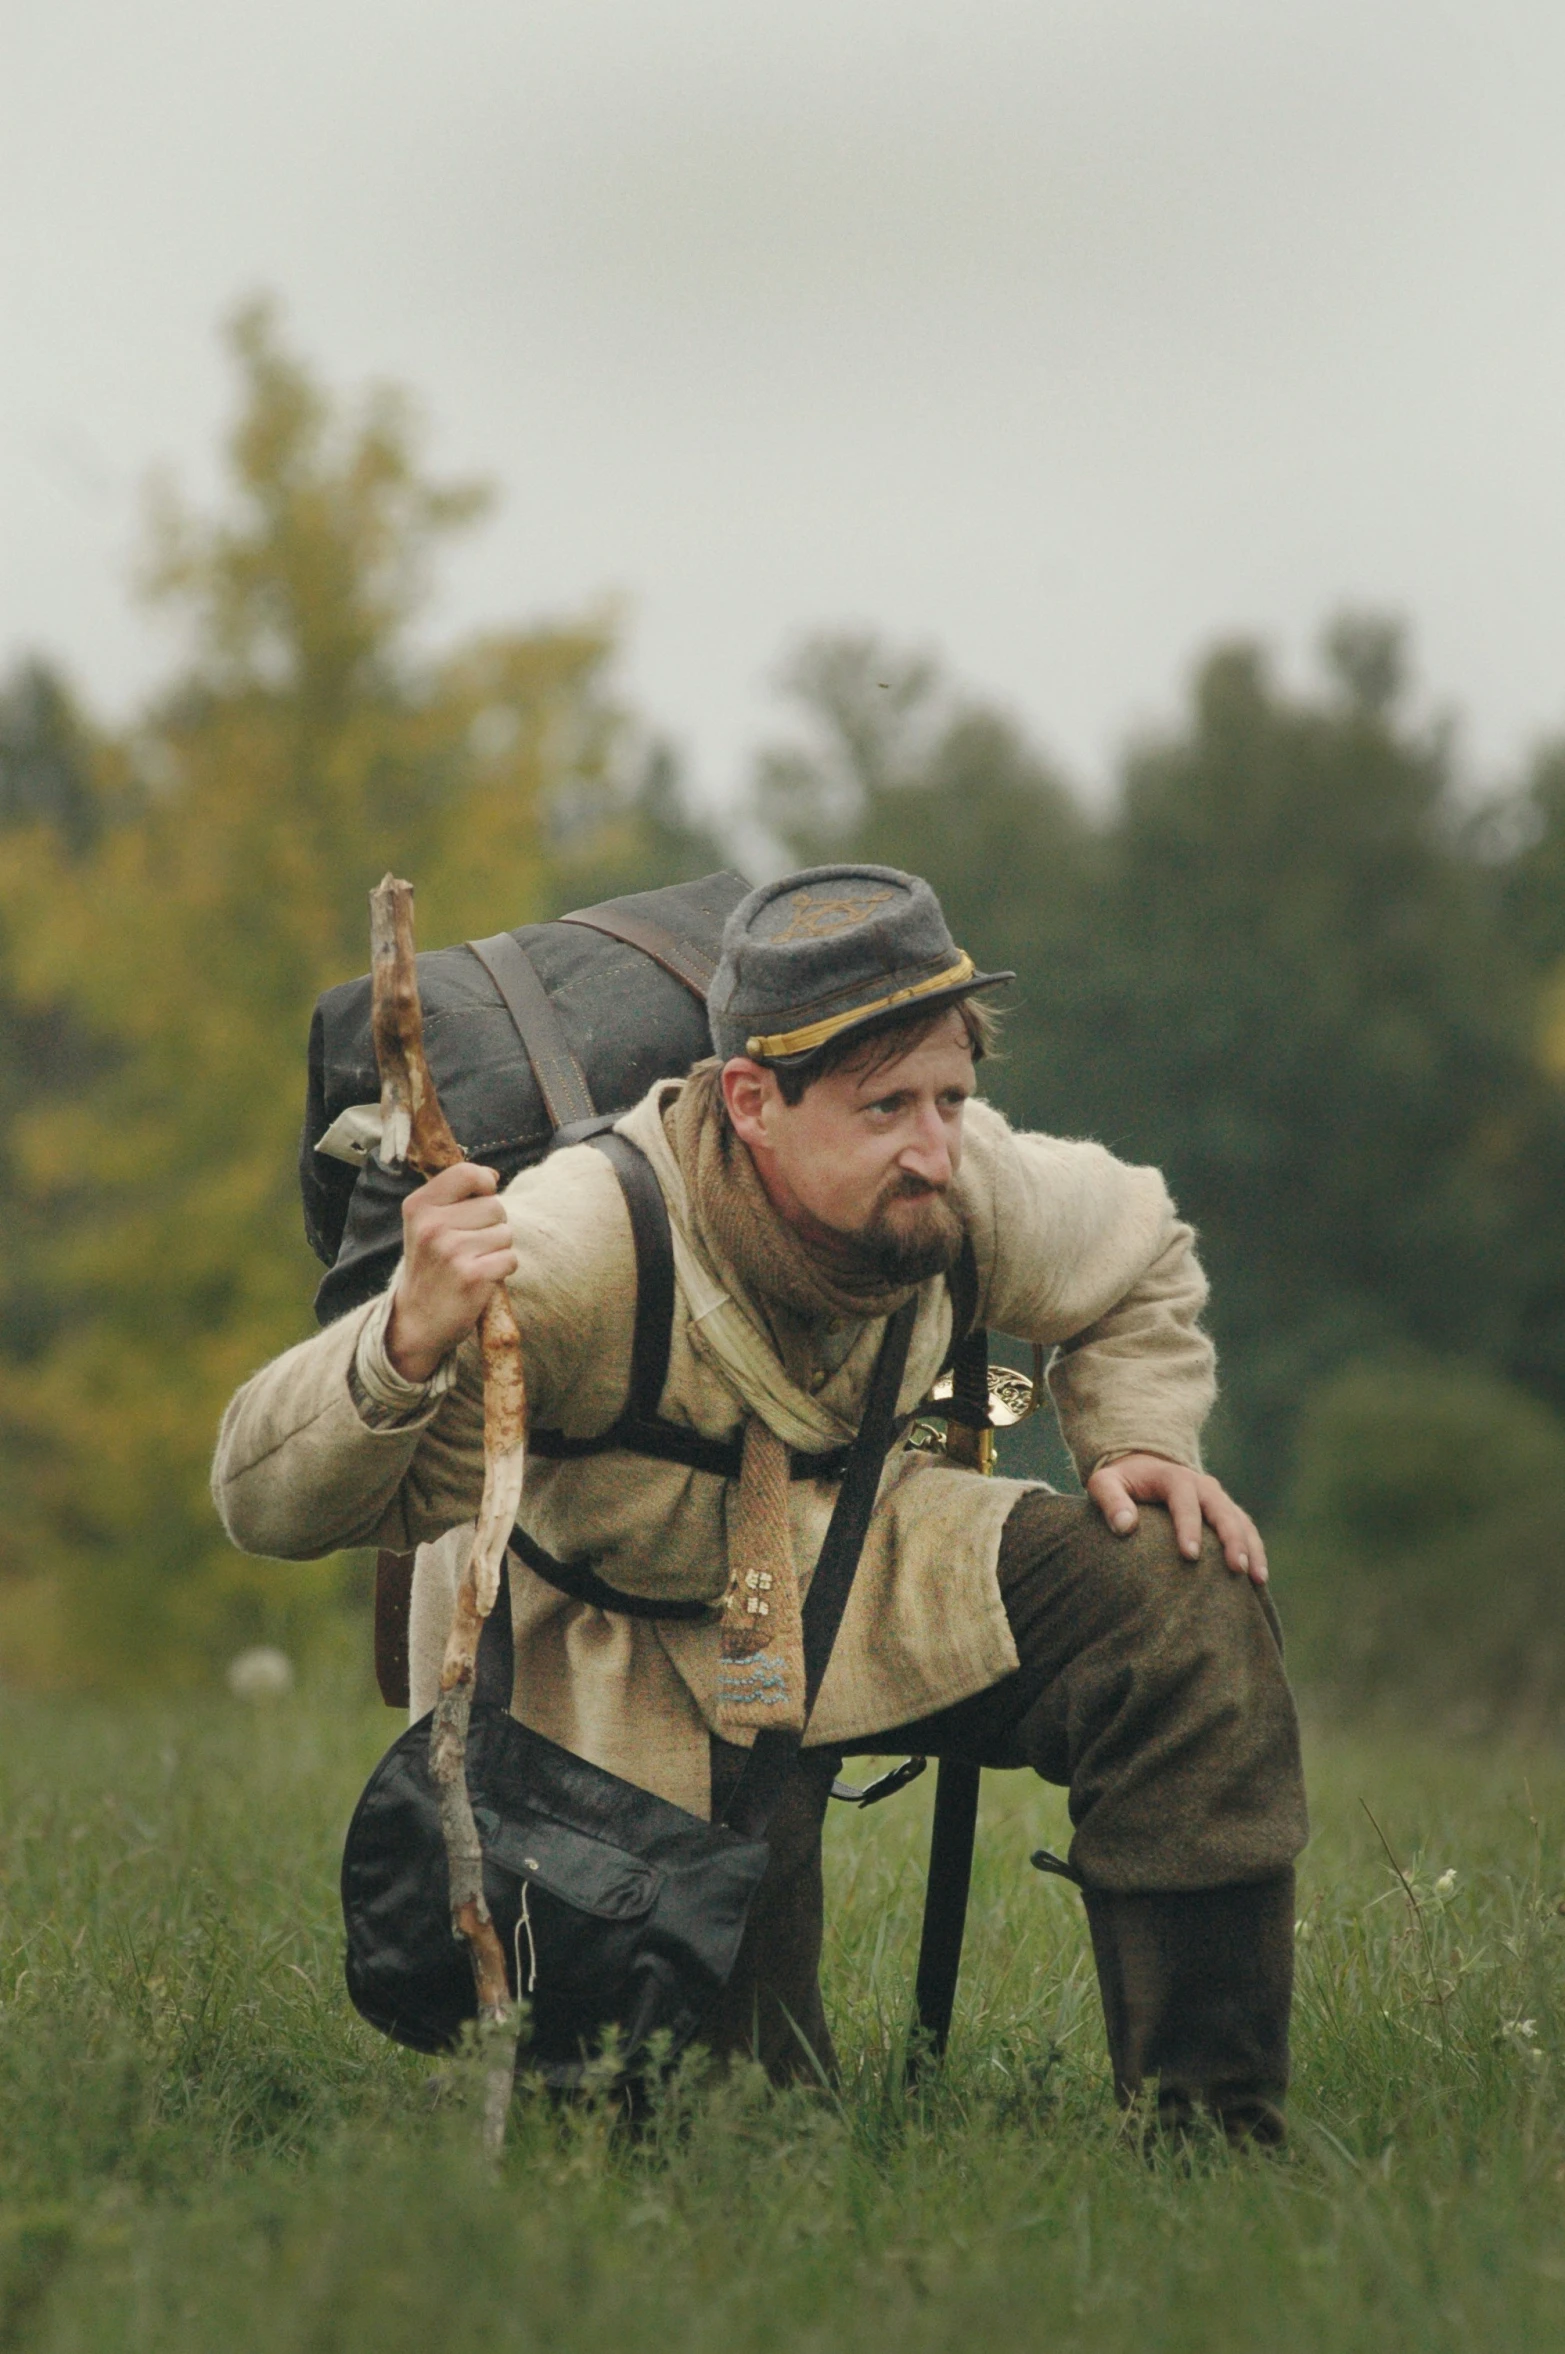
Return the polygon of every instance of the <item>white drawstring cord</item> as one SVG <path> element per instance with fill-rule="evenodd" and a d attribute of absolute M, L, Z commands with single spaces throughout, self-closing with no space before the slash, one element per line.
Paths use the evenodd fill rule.
<path fill-rule="evenodd" d="M 537 1973 L 537 1957 L 529 1910 L 529 1882 L 524 1876 L 521 1885 L 521 1905 L 513 1940 L 518 1994 L 531 1995 L 536 1983 Z M 529 1952 L 529 1965 L 525 1988 L 522 1984 L 522 1970 L 520 1956 L 520 1939 L 524 1927 L 526 1928 Z"/>

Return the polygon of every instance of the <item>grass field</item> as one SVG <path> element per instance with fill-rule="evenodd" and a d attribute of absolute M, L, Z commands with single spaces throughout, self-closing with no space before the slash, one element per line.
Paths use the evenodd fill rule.
<path fill-rule="evenodd" d="M 750 2080 L 676 2088 L 652 2134 L 630 2147 L 594 2115 L 520 2101 L 501 2179 L 483 2177 L 460 2079 L 385 2045 L 353 2018 L 340 1991 L 335 1876 L 340 1827 L 393 1719 L 306 1696 L 262 1709 L 1 1703 L 0 2347 L 161 2354 L 509 2347 L 556 2350 L 951 2349 L 1408 2349 L 1565 2347 L 1565 1759 L 1317 1737 L 1311 1750 L 1317 1834 L 1304 1871 L 1294 2150 L 1280 2163 L 1208 2150 L 1146 2164 L 1110 2103 L 1079 1900 L 1026 1866 L 1030 1846 L 1065 1837 L 1059 1798 L 1020 1777 L 991 1776 L 958 2028 L 945 2076 L 910 2106 L 899 2073 L 930 1778 L 866 1818 L 835 1808 L 829 1834 L 834 1928 L 827 1985 L 847 2077 L 839 2097 L 772 2097 Z M 1411 1884 L 1392 1877 L 1366 1799 Z"/>

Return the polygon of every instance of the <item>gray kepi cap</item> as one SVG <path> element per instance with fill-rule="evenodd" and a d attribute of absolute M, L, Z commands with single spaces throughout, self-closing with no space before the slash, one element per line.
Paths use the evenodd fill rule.
<path fill-rule="evenodd" d="M 829 865 L 796 872 L 751 892 L 726 918 L 719 964 L 707 996 L 715 1051 L 725 1059 L 742 1054 L 767 1064 L 800 1064 L 843 1033 L 876 1021 L 904 1006 L 932 1007 L 1015 979 L 1012 972 L 981 973 L 953 941 L 936 894 L 922 878 L 886 866 Z"/>

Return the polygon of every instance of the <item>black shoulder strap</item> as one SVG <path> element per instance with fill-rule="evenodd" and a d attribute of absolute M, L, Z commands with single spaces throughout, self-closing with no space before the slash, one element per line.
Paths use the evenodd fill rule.
<path fill-rule="evenodd" d="M 964 1229 L 959 1255 L 947 1278 L 952 1307 L 952 1328 L 950 1341 L 941 1371 L 948 1371 L 953 1367 L 963 1346 L 973 1334 L 976 1323 L 979 1281 L 975 1250 L 969 1233 Z"/>
<path fill-rule="evenodd" d="M 505 932 L 480 941 L 468 941 L 467 947 L 487 972 L 512 1019 L 529 1058 L 552 1128 L 592 1118 L 596 1111 L 587 1081 L 567 1040 L 556 1009 L 530 957 L 512 932 Z"/>
<path fill-rule="evenodd" d="M 611 1116 L 581 1124 L 556 1136 L 556 1146 L 589 1142 L 608 1158 L 620 1185 L 630 1221 L 636 1262 L 636 1297 L 629 1384 L 625 1403 L 613 1426 L 594 1437 L 574 1440 L 557 1431 L 534 1428 L 528 1441 L 534 1453 L 552 1460 L 571 1460 L 621 1449 L 678 1463 L 724 1478 L 737 1477 L 740 1451 L 737 1444 L 706 1439 L 659 1416 L 658 1410 L 668 1373 L 676 1287 L 671 1229 L 662 1189 L 645 1153 L 613 1127 Z M 824 1464 L 809 1468 L 824 1475 Z"/>
<path fill-rule="evenodd" d="M 628 1138 L 612 1128 L 587 1139 L 610 1161 L 622 1190 L 630 1220 L 637 1268 L 637 1290 L 629 1394 L 621 1421 L 654 1421 L 668 1373 L 675 1297 L 675 1273 L 671 1230 L 663 1192 L 646 1154 Z"/>
<path fill-rule="evenodd" d="M 897 1405 L 919 1303 L 916 1291 L 888 1320 L 871 1379 L 860 1428 L 852 1444 L 842 1483 L 801 1614 L 806 1687 L 805 1718 L 813 1710 L 844 1614 L 895 1427 Z"/>

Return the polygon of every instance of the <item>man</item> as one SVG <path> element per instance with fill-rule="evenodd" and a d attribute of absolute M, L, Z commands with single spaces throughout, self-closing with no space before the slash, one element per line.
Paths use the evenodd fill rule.
<path fill-rule="evenodd" d="M 1073 1499 L 899 1448 L 889 1458 L 844 1622 L 791 1785 L 768 1831 L 773 1858 L 709 2042 L 755 2050 L 778 2079 L 833 2062 L 818 1989 L 821 1815 L 841 1751 L 903 1748 L 1034 1770 L 1067 1787 L 1118 2093 L 1150 2087 L 1170 2124 L 1204 2108 L 1234 2137 L 1280 2138 L 1291 1980 L 1294 1858 L 1306 1834 L 1296 1735 L 1256 1527 L 1200 1466 L 1199 1433 L 1214 1393 L 1212 1348 L 1198 1326 L 1206 1284 L 1160 1177 L 1088 1144 L 1014 1133 L 973 1091 L 989 1028 L 980 993 L 1013 976 L 975 973 L 926 883 L 890 868 L 811 869 L 751 893 L 730 916 L 708 1004 L 716 1056 L 683 1082 L 661 1082 L 619 1125 L 649 1158 L 671 1215 L 677 1282 L 661 1418 L 709 1440 L 742 1441 L 741 1476 L 588 1444 L 613 1428 L 628 1394 L 638 1275 L 626 1205 L 609 1160 L 588 1145 L 562 1150 L 497 1194 L 493 1173 L 471 1163 L 444 1172 L 407 1201 L 404 1260 L 389 1293 L 276 1360 L 234 1399 L 219 1442 L 213 1487 L 229 1533 L 246 1549 L 300 1559 L 354 1543 L 420 1548 L 411 1631 L 414 1715 L 427 1709 L 481 1486 L 481 1387 L 473 1329 L 495 1283 L 508 1284 L 521 1327 L 534 1440 L 511 1579 L 518 1716 L 555 1741 L 702 1816 L 722 1808 L 757 1726 L 803 1723 L 797 1613 L 837 1492 L 831 1478 L 798 1475 L 854 1435 L 887 1316 L 918 1297 L 900 1410 L 925 1398 L 951 1343 L 958 1262 L 976 1268 L 976 1322 L 1055 1349 L 1050 1392 L 1088 1495 Z M 583 1564 L 614 1595 L 686 1608 L 665 1620 L 576 1599 Z"/>

